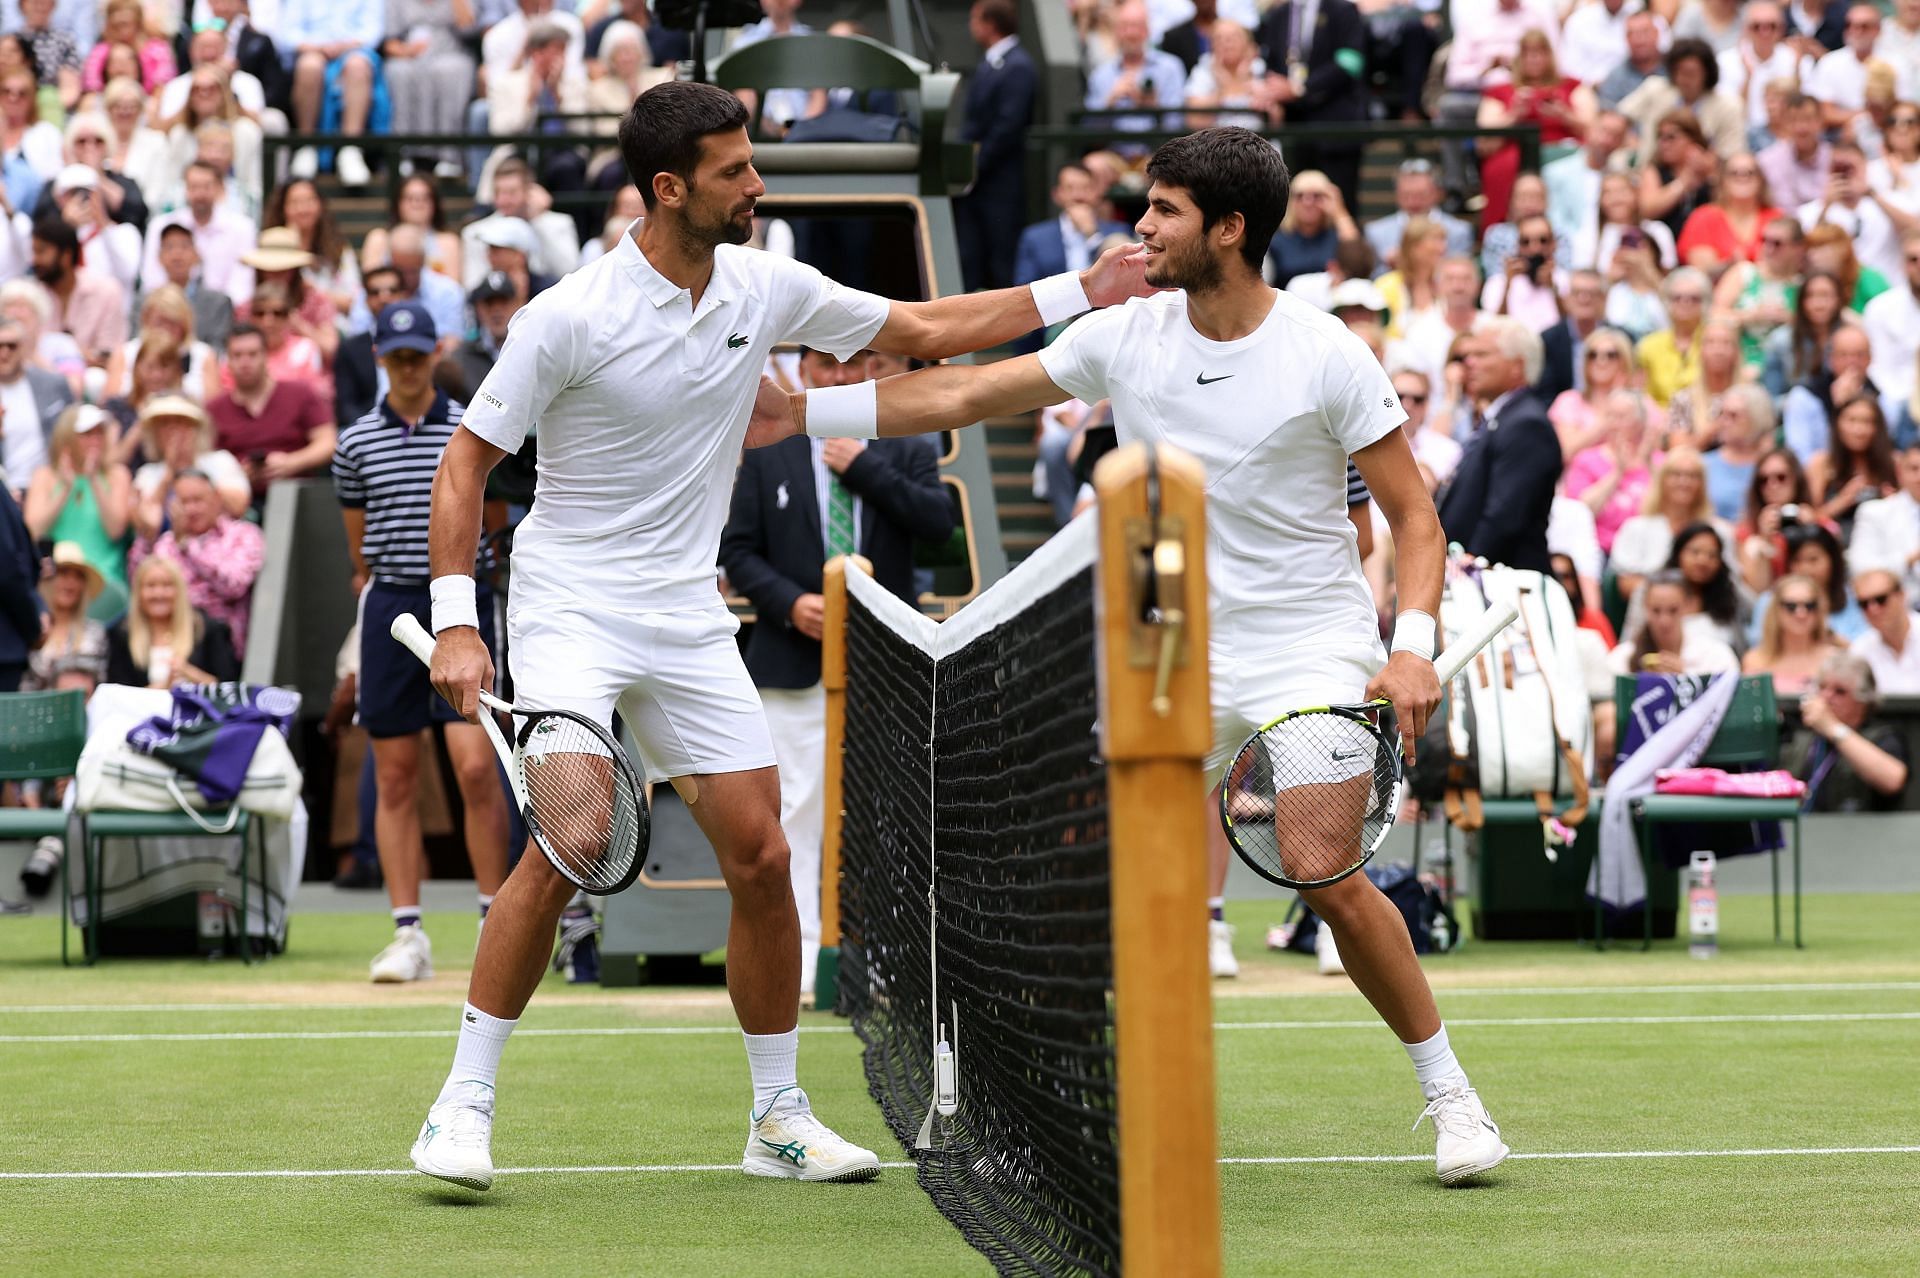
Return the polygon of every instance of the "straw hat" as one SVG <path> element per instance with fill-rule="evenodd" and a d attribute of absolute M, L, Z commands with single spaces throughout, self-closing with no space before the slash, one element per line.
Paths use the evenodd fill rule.
<path fill-rule="evenodd" d="M 80 546 L 72 541 L 61 541 L 53 545 L 51 559 L 54 573 L 70 568 L 81 572 L 87 581 L 86 598 L 90 602 L 97 598 L 104 590 L 105 582 L 103 574 L 87 560 Z"/>
<path fill-rule="evenodd" d="M 190 399 L 176 394 L 153 396 L 142 406 L 139 417 L 139 424 L 149 455 L 158 455 L 160 451 L 155 424 L 164 419 L 182 419 L 194 423 L 197 433 L 196 454 L 211 450 L 214 435 L 212 422 L 202 407 Z"/>
<path fill-rule="evenodd" d="M 313 264 L 316 260 L 313 254 L 302 248 L 298 232 L 291 228 L 282 226 L 269 228 L 261 232 L 256 247 L 242 256 L 241 261 L 256 270 L 269 272 L 302 269 Z"/>

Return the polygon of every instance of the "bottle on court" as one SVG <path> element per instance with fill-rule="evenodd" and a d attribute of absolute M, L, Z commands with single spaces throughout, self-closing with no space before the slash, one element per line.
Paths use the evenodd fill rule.
<path fill-rule="evenodd" d="M 1715 854 L 1709 850 L 1696 850 L 1691 855 L 1687 876 L 1688 928 L 1690 940 L 1690 953 L 1694 958 L 1709 959 L 1717 955 L 1718 910 Z"/>

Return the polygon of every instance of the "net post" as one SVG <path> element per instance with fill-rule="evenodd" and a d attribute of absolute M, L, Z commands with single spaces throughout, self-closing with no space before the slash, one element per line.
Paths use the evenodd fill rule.
<path fill-rule="evenodd" d="M 871 562 L 858 555 L 833 557 L 823 568 L 824 615 L 821 677 L 825 706 L 820 906 L 821 940 L 814 982 L 814 1008 L 831 1011 L 837 1003 L 837 978 L 841 929 L 839 891 L 841 834 L 843 817 L 843 756 L 845 717 L 847 598 L 845 574 L 850 569 L 871 575 Z"/>
<path fill-rule="evenodd" d="M 1106 456 L 1095 470 L 1099 545 L 1098 580 L 1103 749 L 1108 762 L 1113 954 L 1124 1271 L 1130 1274 L 1218 1275 L 1221 1244 L 1210 979 L 1207 965 L 1205 757 L 1212 742 L 1207 660 L 1204 477 L 1200 463 L 1179 449 L 1130 444 Z"/>

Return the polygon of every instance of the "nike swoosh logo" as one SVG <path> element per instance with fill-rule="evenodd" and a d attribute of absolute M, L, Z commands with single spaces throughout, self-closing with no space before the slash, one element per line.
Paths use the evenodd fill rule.
<path fill-rule="evenodd" d="M 1210 378 L 1206 376 L 1203 373 L 1196 376 L 1196 385 L 1205 385 L 1212 384 L 1219 381 L 1226 380 L 1234 376 L 1231 374 Z"/>
<path fill-rule="evenodd" d="M 1337 762 L 1345 762 L 1359 757 L 1361 752 L 1356 749 L 1345 753 L 1335 752 L 1331 752 L 1331 758 Z"/>

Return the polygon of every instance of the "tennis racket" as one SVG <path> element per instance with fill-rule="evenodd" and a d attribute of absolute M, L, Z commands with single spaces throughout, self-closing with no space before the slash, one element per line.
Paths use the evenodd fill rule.
<path fill-rule="evenodd" d="M 1381 699 L 1363 704 L 1304 708 L 1284 714 L 1249 737 L 1229 765 L 1220 792 L 1220 822 L 1232 847 L 1246 865 L 1267 880 L 1294 889 L 1328 887 L 1360 869 L 1376 852 L 1396 819 L 1404 783 L 1401 754 L 1389 701 Z M 1518 613 L 1511 604 L 1492 610 L 1434 662 L 1443 689 Z"/>
<path fill-rule="evenodd" d="M 479 697 L 484 708 L 509 714 L 516 729 L 512 749 L 492 713 L 478 716 L 506 771 L 530 835 L 557 872 L 589 894 L 610 895 L 631 886 L 642 868 L 649 841 L 650 817 L 643 785 L 619 744 L 605 728 L 572 711 L 524 711 L 482 690 Z M 415 616 L 403 613 L 392 622 L 391 635 L 429 666 L 435 642 Z"/>

